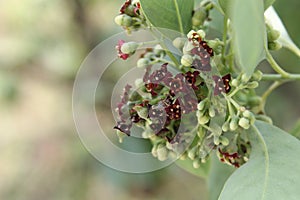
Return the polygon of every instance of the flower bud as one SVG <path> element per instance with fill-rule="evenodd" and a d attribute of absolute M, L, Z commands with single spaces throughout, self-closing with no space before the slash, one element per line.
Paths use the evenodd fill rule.
<path fill-rule="evenodd" d="M 231 85 L 234 87 L 238 87 L 240 83 L 239 82 L 237 79 L 234 79 L 231 81 Z"/>
<path fill-rule="evenodd" d="M 125 14 L 120 15 L 116 16 L 114 20 L 117 25 L 122 26 L 128 27 L 131 26 L 132 22 L 132 18 L 129 16 Z"/>
<path fill-rule="evenodd" d="M 229 127 L 231 131 L 235 131 L 238 127 L 238 123 L 239 119 L 237 116 L 234 116 L 231 120 L 229 124 Z"/>
<path fill-rule="evenodd" d="M 194 146 L 193 148 L 188 151 L 188 157 L 192 160 L 194 160 L 195 159 L 198 148 L 198 146 Z"/>
<path fill-rule="evenodd" d="M 198 116 L 198 123 L 201 125 L 203 125 L 209 122 L 210 118 L 206 115 L 202 115 L 204 116 Z"/>
<path fill-rule="evenodd" d="M 209 110 L 209 115 L 211 118 L 215 117 L 215 109 L 212 107 L 210 107 Z"/>
<path fill-rule="evenodd" d="M 253 116 L 252 112 L 248 111 L 250 110 L 245 110 L 242 114 L 243 116 L 247 118 L 251 118 L 251 116 Z"/>
<path fill-rule="evenodd" d="M 260 81 L 262 78 L 263 74 L 260 70 L 256 70 L 253 74 L 252 76 L 252 80 L 256 81 Z"/>
<path fill-rule="evenodd" d="M 214 143 L 215 145 L 219 145 L 220 143 L 220 141 L 219 136 L 214 136 Z"/>
<path fill-rule="evenodd" d="M 181 60 L 181 64 L 187 67 L 192 65 L 193 61 L 193 57 L 191 55 L 187 54 L 186 54 L 182 56 Z"/>
<path fill-rule="evenodd" d="M 124 43 L 121 47 L 121 51 L 126 54 L 133 54 L 135 52 L 139 45 L 139 43 L 133 42 L 126 42 L 128 43 Z"/>
<path fill-rule="evenodd" d="M 267 31 L 267 34 L 268 42 L 272 42 L 276 40 L 280 37 L 280 32 L 279 31 L 274 29 L 271 29 Z"/>
<path fill-rule="evenodd" d="M 228 121 L 224 122 L 224 124 L 222 125 L 222 129 L 225 133 L 226 132 L 229 130 L 229 122 Z"/>
<path fill-rule="evenodd" d="M 161 55 L 165 53 L 163 48 L 159 45 L 156 45 L 154 48 L 153 52 L 156 56 L 160 57 Z"/>
<path fill-rule="evenodd" d="M 140 68 L 145 68 L 147 65 L 148 67 L 148 65 L 150 61 L 149 59 L 145 58 L 140 58 L 137 62 L 137 67 Z"/>
<path fill-rule="evenodd" d="M 173 43 L 173 46 L 180 50 L 182 50 L 182 48 L 183 48 L 186 41 L 186 38 L 177 37 L 174 41 L 173 39 L 172 45 Z"/>
<path fill-rule="evenodd" d="M 275 41 L 271 42 L 268 42 L 268 49 L 270 50 L 274 50 L 274 51 L 278 50 L 282 48 L 282 46 L 279 42 Z"/>
<path fill-rule="evenodd" d="M 245 74 L 244 73 L 241 77 L 242 84 L 243 83 L 247 83 L 251 77 L 249 75 Z"/>
<path fill-rule="evenodd" d="M 203 24 L 205 20 L 208 16 L 208 14 L 205 8 L 201 7 L 200 8 L 196 10 L 192 18 L 192 25 L 197 27 L 203 25 Z"/>
<path fill-rule="evenodd" d="M 240 124 L 238 125 L 245 129 L 249 129 L 250 127 L 250 122 L 247 118 L 243 117 L 239 120 L 238 124 Z"/>
<path fill-rule="evenodd" d="M 206 104 L 207 100 L 205 100 L 207 99 L 203 100 L 197 105 L 197 109 L 201 111 L 202 111 L 206 108 Z"/>
<path fill-rule="evenodd" d="M 227 137 L 221 136 L 219 137 L 220 143 L 224 146 L 228 146 L 229 145 L 229 141 Z"/>
<path fill-rule="evenodd" d="M 168 151 L 164 145 L 160 144 L 157 148 L 157 156 L 158 160 L 163 161 L 165 161 L 168 157 Z"/>
<path fill-rule="evenodd" d="M 252 89 L 254 89 L 258 87 L 259 85 L 260 84 L 256 81 L 252 81 L 252 82 L 247 83 L 246 87 Z"/>
<path fill-rule="evenodd" d="M 200 167 L 201 163 L 202 162 L 198 159 L 196 160 L 194 160 L 193 162 L 193 166 L 196 170 L 197 169 Z"/>

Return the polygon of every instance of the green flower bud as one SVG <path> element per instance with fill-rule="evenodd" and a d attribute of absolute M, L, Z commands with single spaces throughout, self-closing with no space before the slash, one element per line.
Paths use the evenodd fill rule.
<path fill-rule="evenodd" d="M 196 160 L 194 160 L 193 162 L 193 166 L 196 170 L 197 169 L 200 167 L 201 163 L 202 162 L 198 159 Z"/>
<path fill-rule="evenodd" d="M 268 42 L 268 49 L 270 50 L 274 50 L 274 51 L 278 50 L 282 48 L 282 46 L 279 42 L 275 41 L 271 42 Z"/>
<path fill-rule="evenodd" d="M 252 81 L 252 82 L 247 83 L 246 87 L 252 89 L 254 89 L 258 87 L 259 85 L 260 84 L 256 81 Z"/>
<path fill-rule="evenodd" d="M 143 68 L 147 67 L 150 61 L 149 59 L 145 58 L 140 58 L 137 62 L 137 67 L 139 68 Z"/>
<path fill-rule="evenodd" d="M 121 49 L 122 53 L 129 54 L 133 54 L 135 52 L 139 45 L 139 43 L 133 42 L 126 42 L 128 43 L 124 43 L 121 47 Z"/>
<path fill-rule="evenodd" d="M 194 160 L 196 156 L 198 148 L 198 146 L 194 146 L 193 148 L 188 151 L 188 157 L 192 160 Z"/>
<path fill-rule="evenodd" d="M 203 25 L 203 24 L 205 20 L 208 16 L 208 14 L 205 8 L 201 7 L 202 8 L 197 9 L 194 14 L 192 18 L 192 25 L 197 27 Z"/>
<path fill-rule="evenodd" d="M 228 146 L 229 145 L 229 141 L 227 137 L 221 136 L 219 137 L 220 143 L 224 146 Z"/>
<path fill-rule="evenodd" d="M 231 85 L 234 87 L 238 87 L 240 83 L 239 82 L 237 79 L 234 79 L 231 81 Z"/>
<path fill-rule="evenodd" d="M 243 116 L 247 118 L 251 118 L 253 115 L 254 114 L 250 111 L 248 110 L 245 110 L 242 114 Z"/>
<path fill-rule="evenodd" d="M 193 57 L 191 55 L 187 54 L 186 54 L 182 56 L 181 60 L 181 64 L 187 67 L 192 65 L 193 61 Z"/>
<path fill-rule="evenodd" d="M 256 81 L 260 81 L 262 78 L 263 74 L 260 70 L 256 70 L 253 74 L 252 76 L 252 80 Z"/>
<path fill-rule="evenodd" d="M 183 48 L 186 41 L 186 38 L 177 37 L 175 40 L 173 40 L 172 44 L 174 44 L 172 45 L 178 49 L 182 50 L 182 48 Z"/>
<path fill-rule="evenodd" d="M 203 125 L 209 122 L 210 118 L 206 115 L 202 115 L 204 116 L 198 116 L 198 123 L 201 125 Z"/>
<path fill-rule="evenodd" d="M 280 37 L 280 32 L 279 31 L 274 29 L 271 29 L 267 31 L 267 34 L 268 42 L 272 42 L 276 40 Z"/>
<path fill-rule="evenodd" d="M 235 116 L 231 119 L 231 120 L 229 124 L 229 127 L 231 131 L 235 131 L 238 127 L 238 125 L 239 117 Z"/>
<path fill-rule="evenodd" d="M 157 145 L 154 145 L 151 150 L 151 152 L 153 156 L 153 157 L 157 157 Z"/>
<path fill-rule="evenodd" d="M 197 109 L 201 111 L 202 111 L 206 108 L 206 104 L 207 100 L 205 100 L 207 99 L 203 100 L 197 105 Z"/>
<path fill-rule="evenodd" d="M 157 56 L 159 57 L 166 52 L 164 50 L 160 45 L 156 45 L 154 48 L 153 53 Z"/>
<path fill-rule="evenodd" d="M 239 120 L 238 124 L 240 124 L 238 125 L 245 129 L 249 129 L 250 127 L 250 122 L 247 118 L 243 117 Z"/>
<path fill-rule="evenodd" d="M 219 145 L 220 143 L 220 141 L 219 136 L 214 136 L 214 143 L 215 145 Z"/>
<path fill-rule="evenodd" d="M 215 50 L 219 48 L 221 45 L 221 43 L 219 39 L 214 39 L 216 40 L 210 40 L 207 42 L 208 46 Z"/>
<path fill-rule="evenodd" d="M 116 16 L 114 20 L 117 25 L 122 26 L 128 27 L 132 25 L 132 18 L 129 16 L 125 14 L 120 15 Z"/>
<path fill-rule="evenodd" d="M 241 77 L 242 84 L 243 83 L 247 83 L 251 77 L 249 75 L 245 74 L 244 73 Z"/>
<path fill-rule="evenodd" d="M 215 109 L 212 107 L 210 107 L 209 110 L 209 115 L 211 118 L 215 117 Z"/>
<path fill-rule="evenodd" d="M 222 129 L 225 133 L 226 132 L 229 130 L 229 122 L 228 121 L 224 122 L 224 124 L 222 125 Z"/>
<path fill-rule="evenodd" d="M 168 157 L 168 151 L 166 147 L 164 145 L 160 144 L 157 148 L 157 156 L 158 160 L 163 161 L 165 161 Z"/>

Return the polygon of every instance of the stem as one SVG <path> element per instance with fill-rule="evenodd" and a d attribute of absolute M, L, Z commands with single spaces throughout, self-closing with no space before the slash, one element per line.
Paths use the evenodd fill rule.
<path fill-rule="evenodd" d="M 270 94 L 277 88 L 285 82 L 275 81 L 277 82 L 275 82 L 266 90 L 262 96 L 262 100 L 260 105 L 260 109 L 264 114 L 264 110 L 267 99 Z"/>
<path fill-rule="evenodd" d="M 223 35 L 223 39 L 222 37 L 223 41 L 222 56 L 222 61 L 225 66 L 225 57 L 227 42 L 227 26 L 228 18 L 226 17 L 224 17 L 224 24 Z"/>
<path fill-rule="evenodd" d="M 184 34 L 184 33 L 182 21 L 181 15 L 179 10 L 179 6 L 178 5 L 177 0 L 173 0 L 173 2 L 174 2 L 177 15 L 179 25 L 180 31 L 182 34 L 183 36 Z"/>
<path fill-rule="evenodd" d="M 262 78 L 262 81 L 289 81 L 300 80 L 300 74 L 289 74 L 289 76 L 287 77 L 285 77 L 279 74 L 264 74 Z"/>
<path fill-rule="evenodd" d="M 271 54 L 267 48 L 266 50 L 266 54 L 267 60 L 271 66 L 277 73 L 282 75 L 282 77 L 289 77 L 290 74 L 282 69 L 277 63 L 274 59 L 272 55 Z"/>

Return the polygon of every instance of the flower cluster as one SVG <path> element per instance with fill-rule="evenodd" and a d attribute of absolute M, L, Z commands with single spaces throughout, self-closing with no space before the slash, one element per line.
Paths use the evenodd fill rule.
<path fill-rule="evenodd" d="M 140 8 L 141 8 L 140 4 L 138 0 L 126 0 L 125 2 L 120 9 L 120 13 L 115 19 L 115 23 L 121 26 L 130 33 L 133 30 L 137 30 L 145 25 L 145 18 L 142 13 Z"/>

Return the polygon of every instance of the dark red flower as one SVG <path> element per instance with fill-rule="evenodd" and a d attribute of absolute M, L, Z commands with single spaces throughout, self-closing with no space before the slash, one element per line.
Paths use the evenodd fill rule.
<path fill-rule="evenodd" d="M 214 91 L 214 95 L 218 95 L 222 92 L 225 93 L 229 93 L 231 89 L 231 87 L 229 83 L 231 79 L 231 75 L 229 74 L 226 75 L 222 77 L 222 78 L 218 76 L 213 76 L 213 77 L 215 84 Z"/>
<path fill-rule="evenodd" d="M 113 128 L 116 129 L 128 135 L 129 137 L 130 135 L 130 130 L 132 126 L 132 123 L 127 123 L 123 121 L 120 121 L 116 123 L 118 124 Z"/>
<path fill-rule="evenodd" d="M 127 58 L 131 55 L 130 54 L 126 54 L 121 51 L 121 49 L 122 45 L 126 42 L 123 40 L 119 40 L 117 45 L 116 48 L 118 52 L 118 57 L 124 60 L 129 59 Z"/>
<path fill-rule="evenodd" d="M 120 13 L 123 14 L 125 13 L 127 8 L 131 5 L 131 0 L 126 0 L 124 4 L 122 6 L 120 10 Z"/>
<path fill-rule="evenodd" d="M 174 78 L 170 79 L 170 77 L 167 82 L 168 82 L 167 84 L 170 88 L 170 92 L 172 95 L 176 95 L 177 93 L 184 92 L 188 91 L 188 84 L 185 82 L 186 80 L 183 74 L 179 73 L 181 74 L 177 74 Z"/>
<path fill-rule="evenodd" d="M 189 94 L 186 95 L 182 98 L 180 98 L 180 103 L 182 111 L 183 114 L 187 114 L 197 110 L 198 100 L 193 96 Z"/>
<path fill-rule="evenodd" d="M 211 71 L 211 69 L 210 60 L 204 59 L 203 60 L 195 59 L 192 64 L 192 67 L 201 71 Z"/>
<path fill-rule="evenodd" d="M 195 85 L 197 80 L 198 75 L 199 77 L 200 72 L 198 71 L 190 72 L 190 71 L 186 73 L 185 72 L 184 76 L 186 80 L 190 87 L 191 87 L 195 90 L 196 90 L 200 89 Z"/>
<path fill-rule="evenodd" d="M 166 109 L 165 108 L 168 118 L 170 118 L 171 120 L 176 119 L 174 120 L 179 119 L 181 118 L 181 110 L 180 103 L 178 99 L 176 99 L 174 103 L 173 101 Z"/>
<path fill-rule="evenodd" d="M 168 64 L 166 63 L 162 65 L 161 68 L 155 71 L 150 75 L 150 79 L 149 80 L 151 83 L 160 84 L 166 83 L 165 82 L 168 78 L 172 77 L 172 74 L 167 70 L 167 66 Z"/>

